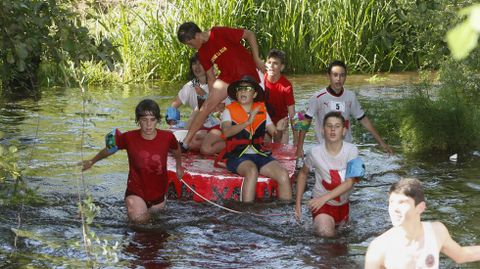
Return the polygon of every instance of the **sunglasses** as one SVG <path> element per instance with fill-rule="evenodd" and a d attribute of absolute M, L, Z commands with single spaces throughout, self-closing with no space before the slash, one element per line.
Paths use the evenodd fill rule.
<path fill-rule="evenodd" d="M 244 91 L 255 91 L 255 88 L 254 88 L 250 86 L 238 86 L 237 88 L 236 86 L 236 90 L 237 92 Z"/>

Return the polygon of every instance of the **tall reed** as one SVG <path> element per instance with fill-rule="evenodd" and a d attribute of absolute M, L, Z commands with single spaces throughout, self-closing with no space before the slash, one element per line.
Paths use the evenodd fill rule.
<path fill-rule="evenodd" d="M 387 71 L 408 66 L 409 59 L 401 59 L 399 55 L 405 56 L 405 51 L 409 49 L 390 33 L 399 32 L 395 27 L 402 27 L 394 0 L 295 0 L 246 0 L 242 1 L 232 0 L 173 0 L 163 1 L 143 0 L 94 9 L 92 19 L 87 20 L 90 30 L 99 32 L 98 38 L 105 37 L 118 47 L 122 60 L 116 63 L 115 70 L 120 73 L 123 81 L 155 79 L 168 80 L 177 80 L 183 78 L 188 71 L 187 60 L 194 51 L 179 42 L 176 37 L 176 31 L 179 25 L 186 21 L 194 21 L 204 30 L 216 25 L 248 28 L 256 33 L 263 58 L 271 48 L 283 49 L 287 55 L 287 73 L 314 73 L 323 72 L 328 62 L 334 59 L 342 59 L 346 61 L 351 70 L 365 72 Z"/>

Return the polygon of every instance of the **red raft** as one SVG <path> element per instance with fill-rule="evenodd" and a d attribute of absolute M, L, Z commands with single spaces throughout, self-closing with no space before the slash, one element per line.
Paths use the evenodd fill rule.
<path fill-rule="evenodd" d="M 214 167 L 214 159 L 206 157 L 197 153 L 193 152 L 194 153 L 182 154 L 182 164 L 185 170 L 183 180 L 198 193 L 207 199 L 213 201 L 231 199 L 239 200 L 243 177 L 230 172 L 225 168 L 220 168 Z M 167 170 L 170 186 L 174 188 L 169 193 L 170 198 L 185 199 L 192 199 L 197 202 L 203 202 L 204 200 L 189 189 L 177 178 L 176 173 L 175 162 L 173 158 L 168 158 L 168 165 Z M 273 143 L 268 146 L 271 147 L 273 157 L 280 162 L 283 167 L 287 169 L 290 178 L 292 182 L 295 169 L 295 153 L 296 147 L 292 145 L 286 145 L 277 143 Z M 277 182 L 270 178 L 259 176 L 256 188 L 256 199 L 266 199 L 276 197 L 277 189 Z"/>

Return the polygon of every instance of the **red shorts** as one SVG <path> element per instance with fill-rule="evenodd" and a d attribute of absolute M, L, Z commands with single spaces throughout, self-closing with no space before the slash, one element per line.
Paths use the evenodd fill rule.
<path fill-rule="evenodd" d="M 125 198 L 130 195 L 135 195 L 141 197 L 145 202 L 147 206 L 147 208 L 149 208 L 155 205 L 162 203 L 165 199 L 165 195 L 163 195 L 159 198 L 151 201 L 147 201 L 142 197 L 127 189 L 125 193 Z"/>
<path fill-rule="evenodd" d="M 312 217 L 314 220 L 316 216 L 320 214 L 326 214 L 330 216 L 334 219 L 336 225 L 337 225 L 344 221 L 348 221 L 349 215 L 349 203 L 339 206 L 334 206 L 327 204 L 326 204 L 316 211 L 312 212 Z"/>

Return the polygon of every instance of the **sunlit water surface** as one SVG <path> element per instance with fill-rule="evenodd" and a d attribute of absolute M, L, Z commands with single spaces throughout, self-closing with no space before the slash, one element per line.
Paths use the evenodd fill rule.
<path fill-rule="evenodd" d="M 448 156 L 438 156 L 428 159 L 409 159 L 403 156 L 399 145 L 392 145 L 398 154 L 390 158 L 370 140 L 361 134 L 356 141 L 367 167 L 367 180 L 358 183 L 351 198 L 351 224 L 334 239 L 326 239 L 315 236 L 311 228 L 312 221 L 309 210 L 304 206 L 302 223 L 298 225 L 293 216 L 293 204 L 262 202 L 247 207 L 229 200 L 223 205 L 243 211 L 284 216 L 259 217 L 248 214 L 233 214 L 207 204 L 185 201 L 169 200 L 167 210 L 149 225 L 134 228 L 128 224 L 123 200 L 128 167 L 125 152 L 120 152 L 101 162 L 83 175 L 75 164 L 83 158 L 89 158 L 102 148 L 104 134 L 116 127 L 125 130 L 136 128 L 134 121 L 134 106 L 143 98 L 157 99 L 163 112 L 180 87 L 179 83 L 159 83 L 150 85 L 88 88 L 84 96 L 79 88 L 44 89 L 40 100 L 0 101 L 0 130 L 6 134 L 0 142 L 5 145 L 14 143 L 19 146 L 21 167 L 25 168 L 26 182 L 32 187 L 36 187 L 47 203 L 39 206 L 0 206 L 0 268 L 85 268 L 87 259 L 96 260 L 94 268 L 363 268 L 365 250 L 371 240 L 390 227 L 387 209 L 387 190 L 401 176 L 415 176 L 423 181 L 426 191 L 428 209 L 424 216 L 426 220 L 440 219 L 447 225 L 455 239 L 462 244 L 480 244 L 480 198 L 480 149 L 454 163 L 448 161 Z M 408 94 L 417 78 L 414 73 L 381 75 L 382 81 L 368 82 L 368 77 L 353 75 L 347 79 L 347 88 L 354 90 L 364 105 L 381 100 L 394 102 Z M 90 227 L 102 241 L 87 254 L 83 246 L 81 224 L 78 209 L 78 198 L 89 193 L 101 210 Z M 307 99 L 317 90 L 328 85 L 324 75 L 290 77 L 294 86 L 297 109 L 305 108 Z M 118 255 L 118 262 L 108 258 L 98 246 L 103 245 L 113 246 L 117 242 L 118 248 L 109 252 Z M 442 257 L 442 268 L 457 268 L 450 260 Z M 314 144 L 314 133 L 307 135 L 306 151 Z M 479 262 L 459 268 L 480 268 Z M 306 201 L 312 193 L 308 190 L 303 197 Z M 188 111 L 184 109 L 182 117 L 187 118 Z M 18 229 L 20 236 L 16 237 L 13 229 Z M 374 121 L 375 115 L 369 117 Z"/>

